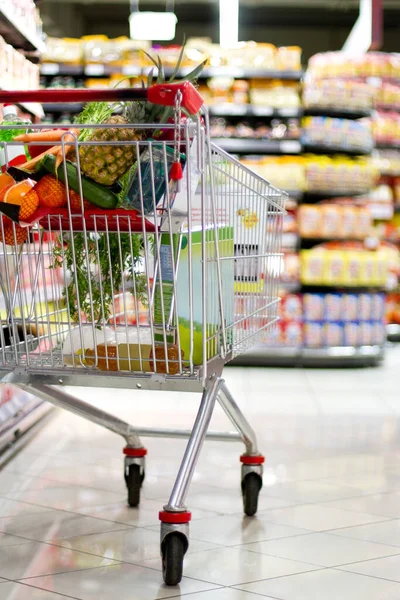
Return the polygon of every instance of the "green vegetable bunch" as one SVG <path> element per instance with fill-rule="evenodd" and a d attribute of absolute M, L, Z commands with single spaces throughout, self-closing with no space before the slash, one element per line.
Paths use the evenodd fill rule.
<path fill-rule="evenodd" d="M 71 282 L 64 287 L 63 296 L 69 309 L 70 318 L 74 321 L 78 321 L 81 313 L 90 322 L 94 321 L 99 325 L 106 323 L 112 312 L 113 297 L 121 291 L 123 276 L 128 282 L 135 280 L 136 300 L 147 303 L 147 289 L 146 276 L 138 271 L 138 266 L 142 256 L 143 238 L 139 235 L 131 235 L 127 233 L 104 233 L 93 235 L 86 235 L 82 233 L 74 233 L 74 235 L 62 240 L 55 246 L 53 268 L 61 267 L 71 272 Z"/>

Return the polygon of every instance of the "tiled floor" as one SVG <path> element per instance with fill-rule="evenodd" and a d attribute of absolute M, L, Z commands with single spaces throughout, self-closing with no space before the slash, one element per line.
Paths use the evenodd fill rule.
<path fill-rule="evenodd" d="M 148 600 L 183 597 L 189 600 L 256 600 L 261 597 L 278 600 L 400 600 L 400 348 L 389 348 L 385 365 L 374 369 L 324 371 L 320 370 L 226 369 L 225 378 L 259 435 L 260 445 L 267 458 L 263 488 L 257 518 L 243 518 L 239 485 L 239 445 L 206 443 L 193 482 L 188 501 L 193 513 L 190 548 L 185 560 L 184 578 L 179 588 L 164 587 L 160 571 L 158 511 L 167 498 L 185 444 L 181 441 L 148 440 L 149 453 L 141 509 L 128 509 L 122 471 L 122 442 L 114 435 L 64 412 L 58 412 L 46 427 L 0 474 L 0 600 Z M 196 395 L 140 392 L 136 393 L 74 389 L 76 394 L 143 426 L 190 426 L 199 401 Z M 212 428 L 228 426 L 223 413 L 217 410 Z"/>

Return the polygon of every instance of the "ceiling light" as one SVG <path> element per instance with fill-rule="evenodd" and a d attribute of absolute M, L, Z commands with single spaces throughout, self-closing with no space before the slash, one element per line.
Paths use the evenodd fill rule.
<path fill-rule="evenodd" d="M 219 0 L 220 37 L 220 43 L 221 47 L 229 48 L 237 45 L 238 41 L 239 15 L 239 0 Z"/>

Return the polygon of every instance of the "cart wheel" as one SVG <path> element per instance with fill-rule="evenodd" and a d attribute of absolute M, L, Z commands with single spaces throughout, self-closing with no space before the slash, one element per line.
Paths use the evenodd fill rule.
<path fill-rule="evenodd" d="M 183 569 L 183 562 L 185 551 L 185 542 L 183 536 L 178 533 L 172 533 L 167 535 L 162 544 L 161 548 L 163 577 L 165 584 L 172 586 L 179 584 L 181 582 Z"/>
<path fill-rule="evenodd" d="M 125 478 L 128 490 L 128 502 L 129 506 L 133 507 L 137 507 L 140 502 L 140 491 L 143 479 L 140 470 L 140 465 L 133 464 L 129 466 L 128 473 Z"/>
<path fill-rule="evenodd" d="M 242 482 L 242 490 L 244 511 L 247 516 L 253 516 L 256 514 L 258 506 L 258 498 L 262 485 L 262 478 L 258 474 L 254 473 L 248 473 L 245 477 Z"/>

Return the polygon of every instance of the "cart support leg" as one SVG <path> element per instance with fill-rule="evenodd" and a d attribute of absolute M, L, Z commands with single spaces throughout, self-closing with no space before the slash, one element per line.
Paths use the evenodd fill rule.
<path fill-rule="evenodd" d="M 195 468 L 207 431 L 213 412 L 221 381 L 218 377 L 213 376 L 208 380 L 206 388 L 204 390 L 200 406 L 184 455 L 168 504 L 164 507 L 164 511 L 169 512 L 185 512 L 185 508 L 184 504 L 187 493 Z"/>
<path fill-rule="evenodd" d="M 259 454 L 257 446 L 256 434 L 246 419 L 230 392 L 224 380 L 221 380 L 220 390 L 218 396 L 218 400 L 222 408 L 241 435 L 246 448 L 246 455 L 253 456 L 258 456 Z"/>
<path fill-rule="evenodd" d="M 27 385 L 18 382 L 17 385 L 29 393 L 33 393 L 40 398 L 84 418 L 105 428 L 121 436 L 125 439 L 127 446 L 133 448 L 142 448 L 141 442 L 134 428 L 127 423 L 108 413 L 97 408 L 92 405 L 70 395 L 57 388 L 35 383 Z"/>

